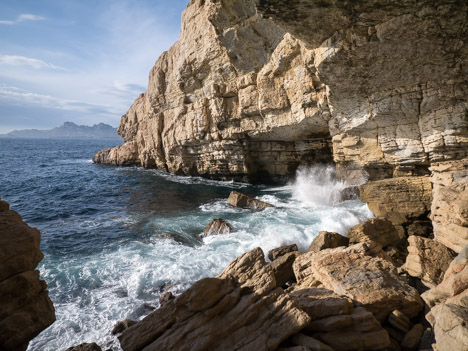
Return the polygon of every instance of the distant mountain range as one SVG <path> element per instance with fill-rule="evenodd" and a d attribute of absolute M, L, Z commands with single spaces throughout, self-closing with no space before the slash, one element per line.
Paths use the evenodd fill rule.
<path fill-rule="evenodd" d="M 30 129 L 24 130 L 15 130 L 6 134 L 0 134 L 0 137 L 17 138 L 94 138 L 120 138 L 117 133 L 117 129 L 107 124 L 101 123 L 91 126 L 77 125 L 72 122 L 65 122 L 62 126 L 47 130 Z"/>

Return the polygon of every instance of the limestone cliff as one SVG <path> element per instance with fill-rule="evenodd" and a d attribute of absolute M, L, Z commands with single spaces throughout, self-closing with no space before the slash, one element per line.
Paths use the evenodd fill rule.
<path fill-rule="evenodd" d="M 0 350 L 10 351 L 26 350 L 29 342 L 31 340 L 55 321 L 55 311 L 52 303 L 48 295 L 47 284 L 39 278 L 39 271 L 34 269 L 44 256 L 40 250 L 40 234 L 38 230 L 30 227 L 23 222 L 19 214 L 9 209 L 8 203 L 0 200 Z"/>
<path fill-rule="evenodd" d="M 414 220 L 426 221 L 429 213 L 434 223 L 435 236 L 457 252 L 468 243 L 468 228 L 461 203 L 454 211 L 450 200 L 466 193 L 468 142 L 468 23 L 468 4 L 463 0 L 428 1 L 422 0 L 390 2 L 383 0 L 362 1 L 308 0 L 234 0 L 230 1 L 192 0 L 183 14 L 180 40 L 160 57 L 150 73 L 148 91 L 140 96 L 122 119 L 118 131 L 125 141 L 125 145 L 99 152 L 94 158 L 95 162 L 160 168 L 178 174 L 200 175 L 215 178 L 266 181 L 292 175 L 299 164 L 335 161 L 340 176 L 352 184 L 409 176 L 431 176 L 432 195 L 423 194 L 418 197 L 435 201 L 410 221 L 393 223 L 407 229 Z M 399 182 L 377 187 L 390 189 L 395 185 L 402 198 L 414 192 L 413 181 L 404 186 Z M 389 197 L 376 194 L 381 200 Z"/>
<path fill-rule="evenodd" d="M 132 164 L 158 168 L 179 174 L 199 175 L 217 178 L 233 178 L 251 181 L 260 176 L 266 181 L 268 177 L 292 175 L 299 164 L 332 160 L 331 139 L 328 126 L 329 114 L 325 86 L 317 80 L 313 59 L 313 50 L 306 49 L 302 43 L 257 13 L 254 1 L 248 0 L 224 1 L 191 1 L 183 14 L 180 39 L 171 49 L 160 57 L 150 73 L 148 91 L 139 96 L 131 108 L 122 118 L 118 131 L 125 141 L 125 145 L 101 152 L 94 157 L 95 162 L 123 165 Z"/>

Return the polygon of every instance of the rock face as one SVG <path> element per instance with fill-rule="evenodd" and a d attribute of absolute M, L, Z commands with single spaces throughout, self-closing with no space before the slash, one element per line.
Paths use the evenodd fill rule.
<path fill-rule="evenodd" d="M 139 96 L 129 110 L 122 118 L 118 131 L 127 146 L 103 151 L 94 158 L 95 162 L 115 164 L 140 164 L 146 167 L 157 167 L 175 173 L 255 181 L 258 177 L 262 178 L 292 175 L 299 164 L 305 162 L 330 161 L 332 156 L 325 88 L 316 78 L 314 69 L 304 62 L 311 62 L 313 53 L 302 44 L 270 21 L 259 16 L 253 0 L 238 0 L 226 2 L 195 0 L 190 2 L 182 17 L 182 28 L 179 40 L 171 49 L 160 57 L 150 73 L 147 92 Z"/>
<path fill-rule="evenodd" d="M 18 213 L 9 209 L 9 205 L 4 201 L 0 201 L 0 349 L 7 351 L 27 350 L 28 342 L 55 321 L 55 311 L 47 291 L 47 284 L 39 279 L 39 271 L 34 269 L 44 256 L 40 250 L 40 234 L 38 230 L 27 225 Z"/>
<path fill-rule="evenodd" d="M 454 258 L 453 252 L 447 248 L 442 244 L 430 239 L 416 236 L 410 236 L 408 240 L 409 244 L 408 249 L 409 254 L 406 259 L 405 268 L 411 276 L 419 278 L 429 287 L 433 287 L 441 283 L 444 275 L 450 264 Z"/>
<path fill-rule="evenodd" d="M 434 199 L 431 210 L 431 218 L 433 222 L 435 239 L 456 252 L 460 252 L 462 248 L 468 244 L 468 160 L 464 160 L 455 162 L 441 162 L 432 165 L 431 169 L 433 173 L 431 178 L 434 188 L 433 193 Z"/>
<path fill-rule="evenodd" d="M 374 314 L 379 321 L 384 321 L 392 311 L 398 309 L 410 318 L 414 317 L 422 310 L 423 304 L 418 292 L 396 274 L 396 268 L 393 264 L 377 256 L 381 253 L 381 245 L 375 244 L 372 248 L 372 242 L 366 242 L 345 248 L 327 249 L 316 253 L 312 252 L 299 256 L 293 265 L 294 271 L 299 287 L 311 287 L 320 285 L 339 294 L 347 296 L 361 305 Z"/>
<path fill-rule="evenodd" d="M 432 189 L 429 177 L 399 177 L 397 178 L 369 182 L 359 187 L 362 201 L 367 202 L 370 210 L 378 217 L 383 217 L 391 221 L 397 228 L 401 235 L 405 235 L 407 226 L 415 220 L 428 217 L 430 211 L 432 198 Z"/>
<path fill-rule="evenodd" d="M 178 173 L 223 177 L 241 177 L 289 174 L 300 163 L 314 162 L 333 157 L 344 177 L 350 180 L 377 179 L 405 175 L 427 175 L 429 163 L 465 158 L 467 154 L 467 129 L 464 98 L 467 92 L 467 67 L 466 2 L 459 0 L 446 1 L 442 6 L 422 0 L 391 4 L 383 0 L 346 3 L 264 0 L 239 0 L 228 2 L 193 0 L 184 12 L 180 40 L 159 59 L 151 71 L 147 93 L 141 94 L 121 121 L 119 133 L 135 152 L 129 161 Z M 123 161 L 118 148 L 114 153 L 106 152 L 95 160 L 119 164 Z"/>
<path fill-rule="evenodd" d="M 445 351 L 460 350 L 468 349 L 468 244 L 451 263 L 445 274 L 443 281 L 438 285 L 422 295 L 424 299 L 432 308 L 426 317 L 433 327 L 436 341 L 437 350 Z"/>
<path fill-rule="evenodd" d="M 277 288 L 274 275 L 270 267 L 264 260 L 263 252 L 258 247 L 234 260 L 217 278 L 206 278 L 199 281 L 182 294 L 124 332 L 119 338 L 123 350 L 231 350 L 235 349 L 254 350 L 274 350 L 284 340 L 300 331 L 309 322 L 310 317 L 298 308 L 296 304 L 281 288 Z"/>
<path fill-rule="evenodd" d="M 246 208 L 253 210 L 262 210 L 269 207 L 273 207 L 272 205 L 262 201 L 253 198 L 235 191 L 232 191 L 227 201 L 228 204 L 235 207 Z"/>
<path fill-rule="evenodd" d="M 268 252 L 268 258 L 272 261 L 276 260 L 276 259 L 289 253 L 292 252 L 298 251 L 298 248 L 296 244 L 290 244 L 292 245 L 287 245 L 283 246 L 273 249 Z"/>

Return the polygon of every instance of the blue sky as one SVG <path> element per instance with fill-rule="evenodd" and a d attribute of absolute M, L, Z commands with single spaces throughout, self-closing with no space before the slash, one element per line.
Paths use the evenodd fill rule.
<path fill-rule="evenodd" d="M 0 134 L 16 129 L 36 128 L 46 129 L 58 126 L 67 121 L 88 125 L 102 122 L 117 126 L 121 117 L 140 93 L 146 91 L 149 71 L 161 53 L 169 48 L 179 38 L 181 14 L 189 0 L 140 0 L 136 1 L 124 0 L 1 0 L 0 5 Z"/>

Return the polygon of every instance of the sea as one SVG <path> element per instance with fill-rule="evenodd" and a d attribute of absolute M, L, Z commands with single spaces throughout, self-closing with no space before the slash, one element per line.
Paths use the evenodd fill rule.
<path fill-rule="evenodd" d="M 279 246 L 296 243 L 301 251 L 305 251 L 319 231 L 325 230 L 345 234 L 350 227 L 372 216 L 366 205 L 357 200 L 337 201 L 335 193 L 347 185 L 334 179 L 334 166 L 318 166 L 300 167 L 294 179 L 284 186 L 254 186 L 241 183 L 217 181 L 196 177 L 184 177 L 138 167 L 117 167 L 93 164 L 92 157 L 97 151 L 122 143 L 117 139 L 98 140 L 44 139 L 0 139 L 0 196 L 22 215 L 25 222 L 41 231 L 41 249 L 45 257 L 38 266 L 42 279 L 47 282 L 50 297 L 54 303 L 57 319 L 55 323 L 30 342 L 28 350 L 55 351 L 86 342 L 96 342 L 104 349 L 120 350 L 117 339 L 111 333 L 115 323 L 124 319 L 141 320 L 159 305 L 159 297 L 166 290 L 178 295 L 200 278 L 216 276 L 236 257 L 256 247 L 261 247 L 265 253 Z M 225 201 L 233 189 L 270 203 L 276 207 L 257 212 L 230 207 Z M 214 218 L 225 218 L 235 227 L 236 233 L 200 238 L 204 228 Z"/>

